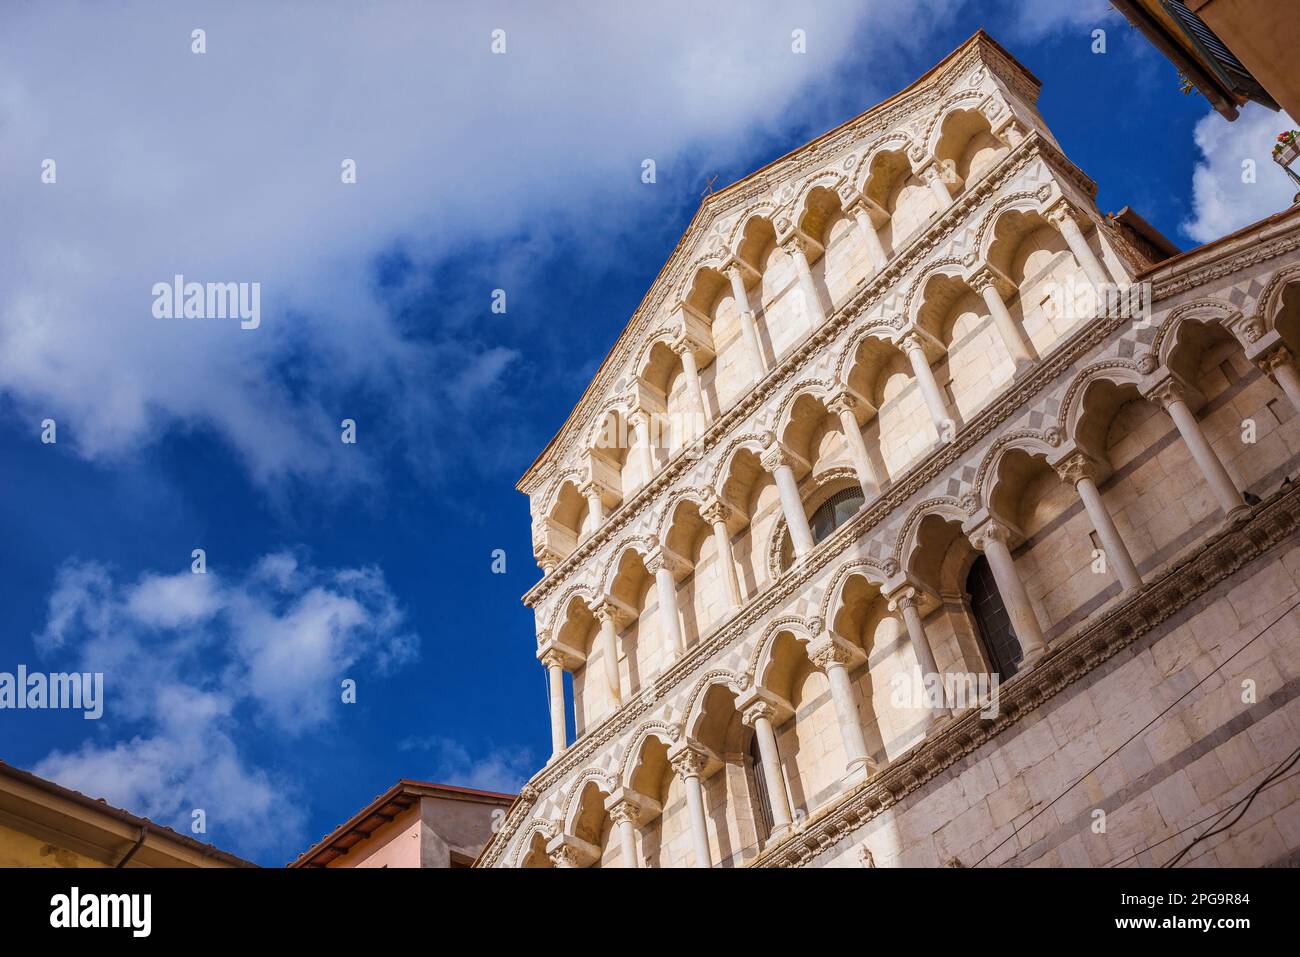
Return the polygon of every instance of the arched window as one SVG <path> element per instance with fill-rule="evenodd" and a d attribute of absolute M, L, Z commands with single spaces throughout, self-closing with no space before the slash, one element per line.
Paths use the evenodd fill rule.
<path fill-rule="evenodd" d="M 991 668 L 1004 680 L 1015 674 L 1022 657 L 1022 649 L 1015 635 L 1007 609 L 998 591 L 990 565 L 984 555 L 979 555 L 971 567 L 966 584 L 972 613 Z"/>
<path fill-rule="evenodd" d="M 828 537 L 857 512 L 864 502 L 864 496 L 860 487 L 852 486 L 833 495 L 813 513 L 810 523 L 814 543 L 819 543 Z"/>
<path fill-rule="evenodd" d="M 854 485 L 837 492 L 815 510 L 809 522 L 814 544 L 822 542 L 847 521 L 860 509 L 865 500 L 860 486 Z M 793 562 L 793 546 L 787 529 L 782 541 L 781 558 L 781 570 L 788 569 Z"/>

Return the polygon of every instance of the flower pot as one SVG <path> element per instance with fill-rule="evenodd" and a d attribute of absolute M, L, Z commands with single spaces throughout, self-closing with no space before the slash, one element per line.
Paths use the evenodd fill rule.
<path fill-rule="evenodd" d="M 1291 142 L 1293 143 L 1283 144 L 1282 149 L 1274 153 L 1274 161 L 1283 166 L 1288 166 L 1300 156 L 1300 142 Z"/>

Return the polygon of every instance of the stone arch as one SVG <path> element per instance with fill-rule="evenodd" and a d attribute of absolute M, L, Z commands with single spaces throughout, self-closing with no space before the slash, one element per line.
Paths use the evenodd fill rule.
<path fill-rule="evenodd" d="M 749 451 L 756 455 L 760 455 L 773 438 L 772 434 L 767 432 L 741 434 L 732 439 L 719 457 L 717 466 L 708 484 L 718 496 L 723 497 L 725 485 L 731 474 L 735 458 L 741 451 Z"/>
<path fill-rule="evenodd" d="M 701 508 L 709 501 L 712 495 L 712 490 L 704 486 L 690 486 L 674 490 L 664 502 L 656 529 L 656 536 L 658 541 L 667 543 L 674 524 L 679 506 L 685 503 L 690 502 Z"/>
<path fill-rule="evenodd" d="M 775 237 L 775 223 L 780 213 L 780 207 L 769 200 L 763 200 L 749 207 L 739 215 L 727 240 L 728 249 L 731 255 L 737 258 L 742 258 L 747 238 L 751 237 L 751 224 L 758 222 L 766 223 Z M 745 259 L 752 266 L 757 267 L 759 263 Z"/>
<path fill-rule="evenodd" d="M 1205 324 L 1214 323 L 1222 325 L 1225 329 L 1232 328 L 1242 317 L 1241 312 L 1228 302 L 1212 298 L 1204 298 L 1181 304 L 1172 310 L 1157 327 L 1149 348 L 1151 353 L 1158 358 L 1162 365 L 1166 363 L 1168 353 L 1173 347 L 1171 340 L 1176 337 L 1178 327 L 1188 320 Z"/>
<path fill-rule="evenodd" d="M 917 327 L 922 309 L 927 300 L 927 292 L 932 281 L 941 278 L 947 278 L 965 284 L 966 280 L 963 264 L 958 259 L 948 258 L 930 264 L 924 270 L 910 285 L 905 295 L 905 308 L 906 324 Z"/>
<path fill-rule="evenodd" d="M 607 438 L 607 423 L 610 417 L 614 416 L 621 424 L 625 423 L 628 412 L 628 407 L 625 400 L 619 398 L 607 402 L 596 415 L 592 423 L 588 428 L 583 441 L 584 449 L 588 451 L 595 451 L 609 446 L 602 445 L 602 440 Z M 620 427 L 625 429 L 625 424 Z"/>
<path fill-rule="evenodd" d="M 975 244 L 977 251 L 977 261 L 985 263 L 989 262 L 989 251 L 995 239 L 998 223 L 1007 215 L 1013 213 L 1025 214 L 1036 213 L 1044 216 L 1051 203 L 1053 197 L 1051 192 L 1045 192 L 1041 189 L 1033 191 L 1022 191 L 1006 195 L 996 203 L 980 221 L 975 231 Z"/>
<path fill-rule="evenodd" d="M 946 521 L 961 525 L 971 517 L 970 512 L 956 499 L 950 496 L 941 496 L 918 503 L 908 514 L 899 530 L 893 551 L 894 559 L 902 571 L 910 571 L 913 566 L 917 551 L 921 546 L 918 534 L 922 523 L 927 517 L 936 516 Z"/>
<path fill-rule="evenodd" d="M 687 738 L 696 738 L 695 731 L 703 715 L 705 700 L 710 689 L 721 684 L 736 695 L 743 693 L 749 685 L 749 679 L 747 675 L 736 673 L 727 669 L 718 668 L 708 671 L 695 683 L 688 697 L 683 724 L 684 732 Z"/>
<path fill-rule="evenodd" d="M 534 838 L 541 836 L 543 845 L 559 834 L 559 828 L 556 823 L 545 819 L 535 818 L 521 830 L 519 841 L 515 851 L 513 866 L 518 869 L 528 866 L 527 861 L 533 849 Z M 549 859 L 547 864 L 541 866 L 549 866 Z"/>
<path fill-rule="evenodd" d="M 1104 451 L 1104 443 L 1098 448 L 1096 437 L 1082 434 L 1080 428 L 1087 410 L 1087 395 L 1097 384 L 1105 382 L 1114 387 L 1132 386 L 1139 389 L 1145 378 L 1138 361 L 1122 359 L 1109 359 L 1097 362 L 1084 368 L 1073 378 L 1062 400 L 1059 418 L 1067 440 L 1093 454 Z M 1146 363 L 1150 371 L 1155 371 L 1154 357 L 1147 356 Z"/>
<path fill-rule="evenodd" d="M 806 618 L 795 615 L 785 615 L 772 620 L 764 630 L 752 653 L 747 672 L 751 684 L 763 687 L 763 676 L 770 665 L 778 637 L 784 633 L 790 633 L 803 642 L 814 640 L 824 632 L 824 621 L 819 618 Z"/>
<path fill-rule="evenodd" d="M 563 471 L 553 478 L 541 500 L 542 504 L 542 514 L 549 517 L 553 515 L 559 496 L 563 487 L 568 482 L 576 490 L 583 484 L 587 477 L 584 468 L 572 467 Z"/>
<path fill-rule="evenodd" d="M 890 560 L 882 561 L 871 558 L 867 558 L 847 563 L 837 570 L 827 590 L 821 608 L 821 620 L 833 624 L 844 605 L 844 590 L 849 580 L 855 577 L 862 577 L 882 588 L 897 574 L 897 564 Z"/>
<path fill-rule="evenodd" d="M 563 833 L 570 835 L 577 836 L 575 828 L 576 819 L 582 811 L 583 793 L 589 784 L 594 784 L 607 796 L 617 790 L 618 780 L 615 775 L 601 768 L 587 768 L 576 776 L 566 796 L 562 812 L 563 826 Z"/>
<path fill-rule="evenodd" d="M 1300 264 L 1291 264 L 1276 271 L 1266 285 L 1258 301 L 1257 311 L 1264 321 L 1266 330 L 1274 330 L 1277 317 L 1282 308 L 1284 295 L 1291 284 L 1300 283 Z"/>
<path fill-rule="evenodd" d="M 1151 354 L 1156 357 L 1160 368 L 1172 369 L 1187 376 L 1180 360 L 1185 353 L 1199 351 L 1204 345 L 1203 339 L 1208 334 L 1216 338 L 1230 336 L 1243 348 L 1249 344 L 1238 337 L 1234 324 L 1242 315 L 1229 304 L 1214 300 L 1201 300 L 1175 309 L 1160 327 L 1151 347 Z M 1213 329 L 1220 329 L 1220 335 L 1214 336 Z"/>
<path fill-rule="evenodd" d="M 814 190 L 820 188 L 837 193 L 840 187 L 846 180 L 845 175 L 837 170 L 828 168 L 824 168 L 805 178 L 796 188 L 793 200 L 789 204 L 792 211 L 791 219 L 797 223 L 805 216 L 808 211 L 807 205 L 809 197 Z"/>
<path fill-rule="evenodd" d="M 609 552 L 609 559 L 601 576 L 603 591 L 607 593 L 611 592 L 622 560 L 625 554 L 630 551 L 635 552 L 644 561 L 658 545 L 657 541 L 649 535 L 631 535 L 619 541 Z"/>
<path fill-rule="evenodd" d="M 866 147 L 856 167 L 852 185 L 860 192 L 865 193 L 867 184 L 871 176 L 874 162 L 881 153 L 890 152 L 901 152 L 905 157 L 915 149 L 915 142 L 910 134 L 904 130 L 895 130 L 880 137 Z"/>
<path fill-rule="evenodd" d="M 1046 435 L 1036 430 L 1020 430 L 1000 437 L 983 456 L 977 469 L 973 491 L 982 506 L 991 510 L 994 489 L 1003 459 L 1012 451 L 1021 451 L 1033 457 L 1050 461 L 1057 452 L 1060 442 L 1053 443 Z"/>
<path fill-rule="evenodd" d="M 648 739 L 654 738 L 666 748 L 672 747 L 681 737 L 680 727 L 661 720 L 650 720 L 640 725 L 628 739 L 628 745 L 621 761 L 617 776 L 621 786 L 634 789 L 635 775 L 641 763 L 642 753 Z"/>
<path fill-rule="evenodd" d="M 934 122 L 928 135 L 927 155 L 932 156 L 949 178 L 949 188 L 954 196 L 963 194 L 971 181 L 996 165 L 1010 149 L 994 136 L 990 121 L 978 103 L 970 100 L 983 100 L 981 91 L 968 91 L 949 101 L 951 105 Z"/>
<path fill-rule="evenodd" d="M 895 342 L 899 331 L 904 327 L 904 319 L 900 317 L 893 320 L 879 319 L 853 332 L 841 351 L 833 379 L 837 382 L 847 382 L 861 345 L 872 338 L 896 349 Z"/>
<path fill-rule="evenodd" d="M 927 156 L 934 156 L 944 133 L 944 127 L 956 113 L 980 112 L 988 126 L 988 118 L 979 110 L 988 94 L 981 88 L 967 88 L 949 96 L 934 110 L 930 114 L 930 120 L 917 139 L 922 144 Z"/>
<path fill-rule="evenodd" d="M 551 606 L 546 621 L 544 632 L 554 636 L 561 616 L 566 614 L 569 607 L 574 600 L 582 601 L 588 608 L 592 608 L 597 603 L 596 594 L 588 582 L 579 582 L 571 585 L 563 591 Z"/>

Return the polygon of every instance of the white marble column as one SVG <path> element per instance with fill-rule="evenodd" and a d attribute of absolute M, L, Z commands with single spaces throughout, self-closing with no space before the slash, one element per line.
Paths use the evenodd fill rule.
<path fill-rule="evenodd" d="M 541 659 L 548 675 L 550 716 L 552 744 L 552 760 L 559 758 L 567 747 L 566 732 L 565 696 L 563 680 L 564 668 L 564 657 L 558 652 L 552 650 L 545 653 Z"/>
<path fill-rule="evenodd" d="M 735 510 L 720 499 L 715 498 L 705 504 L 700 513 L 702 518 L 712 526 L 717 558 L 733 609 L 741 607 L 742 598 L 732 545 L 728 519 Z"/>
<path fill-rule="evenodd" d="M 689 428 L 683 431 L 688 438 L 687 444 L 699 438 L 707 428 L 708 418 L 699 372 L 696 350 L 688 340 L 679 340 L 673 344 L 672 349 L 681 359 L 686 382 L 689 411 L 693 418 Z"/>
<path fill-rule="evenodd" d="M 1121 536 L 1103 500 L 1097 484 L 1100 469 L 1098 464 L 1084 452 L 1074 452 L 1055 467 L 1059 475 L 1076 489 L 1101 543 L 1108 562 L 1125 591 L 1130 591 L 1142 587 L 1141 577 Z"/>
<path fill-rule="evenodd" d="M 905 586 L 890 596 L 889 609 L 900 615 L 908 633 L 921 674 L 922 688 L 929 681 L 937 682 L 940 692 L 940 705 L 934 709 L 934 718 L 943 718 L 951 714 L 946 697 L 944 678 L 938 667 L 920 612 L 919 600 L 920 596 L 916 588 Z"/>
<path fill-rule="evenodd" d="M 750 357 L 754 382 L 761 380 L 767 371 L 767 364 L 760 342 L 755 314 L 750 305 L 741 265 L 734 261 L 725 269 L 732 288 L 732 293 L 740 313 L 740 324 Z"/>
<path fill-rule="evenodd" d="M 983 266 L 970 279 L 970 286 L 982 296 L 1001 339 L 1014 363 L 1017 374 L 1022 374 L 1033 366 L 1033 353 L 1024 331 L 1011 315 L 999 287 L 1008 283 L 998 277 L 991 267 Z"/>
<path fill-rule="evenodd" d="M 1256 360 L 1262 371 L 1272 376 L 1284 393 L 1295 410 L 1300 412 L 1300 374 L 1295 363 L 1295 358 L 1288 347 L 1280 345 Z"/>
<path fill-rule="evenodd" d="M 831 634 L 827 634 L 809 643 L 808 655 L 813 664 L 826 674 L 846 757 L 845 783 L 859 783 L 875 770 L 866 745 L 861 719 L 853 693 L 850 670 L 865 658 L 860 650 Z"/>
<path fill-rule="evenodd" d="M 1183 440 L 1228 520 L 1234 520 L 1249 512 L 1249 508 L 1221 461 L 1205 437 L 1190 404 L 1191 396 L 1188 390 L 1174 379 L 1165 379 L 1148 393 L 1148 397 L 1160 403 L 1174 422 Z"/>
<path fill-rule="evenodd" d="M 1102 263 L 1088 244 L 1075 218 L 1073 209 L 1067 201 L 1061 201 L 1049 210 L 1047 216 L 1049 222 L 1058 229 L 1074 257 L 1093 286 L 1098 298 L 1098 310 L 1102 309 L 1107 300 L 1106 292 L 1113 284 Z"/>
<path fill-rule="evenodd" d="M 603 500 L 597 485 L 592 482 L 586 482 L 580 490 L 586 500 L 588 507 L 587 525 L 584 531 L 588 536 L 598 531 L 605 518 Z"/>
<path fill-rule="evenodd" d="M 848 391 L 841 391 L 830 398 L 827 404 L 828 411 L 839 418 L 847 447 L 866 500 L 870 502 L 879 492 L 881 484 L 877 478 L 856 414 L 860 401 Z"/>
<path fill-rule="evenodd" d="M 742 722 L 753 728 L 758 744 L 763 773 L 773 820 L 773 838 L 779 837 L 789 829 L 792 819 L 773 723 L 777 710 L 770 702 L 758 700 L 743 707 Z"/>
<path fill-rule="evenodd" d="M 945 437 L 950 435 L 950 428 L 955 433 L 955 421 L 950 414 L 944 397 L 935 378 L 922 341 L 916 333 L 910 333 L 903 338 L 900 344 L 911 364 L 916 379 L 940 441 L 945 441 Z"/>
<path fill-rule="evenodd" d="M 621 683 L 619 674 L 617 640 L 617 626 L 618 610 L 612 601 L 600 601 L 592 611 L 599 624 L 599 638 L 603 663 L 603 668 L 606 684 L 616 708 L 622 705 Z"/>
<path fill-rule="evenodd" d="M 889 257 L 884 248 L 877 229 L 868 211 L 862 202 L 858 202 L 852 209 L 858 235 L 862 242 L 872 274 L 881 270 L 888 263 Z"/>
<path fill-rule="evenodd" d="M 793 457 L 781 444 L 773 444 L 764 451 L 760 459 L 762 465 L 774 478 L 796 557 L 801 558 L 813 549 L 814 543 L 810 527 L 802 503 L 793 469 Z"/>
<path fill-rule="evenodd" d="M 1009 530 L 995 521 L 988 521 L 969 534 L 974 547 L 984 553 L 989 563 L 1001 598 L 1008 612 L 1014 632 L 1022 650 L 1022 666 L 1026 668 L 1033 666 L 1047 651 L 1046 641 L 1024 585 L 1015 566 L 1009 547 Z"/>
<path fill-rule="evenodd" d="M 929 186 L 939 203 L 940 214 L 952 204 L 952 193 L 944 177 L 943 168 L 936 158 L 920 171 L 920 177 Z"/>
<path fill-rule="evenodd" d="M 639 866 L 638 862 L 635 830 L 641 811 L 636 805 L 624 800 L 615 804 L 608 810 L 619 840 L 621 861 L 622 867 L 635 869 Z"/>
<path fill-rule="evenodd" d="M 681 560 L 661 547 L 644 560 L 646 568 L 655 577 L 658 602 L 658 617 L 665 646 L 675 658 L 679 658 L 686 653 L 686 646 L 681 627 L 675 572 L 681 570 Z"/>
<path fill-rule="evenodd" d="M 653 479 L 657 471 L 652 443 L 651 428 L 652 413 L 644 409 L 636 409 L 629 414 L 628 418 L 634 429 L 634 441 L 639 469 L 642 474 L 642 486 L 648 485 Z"/>
<path fill-rule="evenodd" d="M 707 763 L 704 752 L 690 746 L 677 745 L 669 758 L 672 769 L 683 782 L 690 825 L 694 855 L 694 866 L 708 868 L 712 865 L 701 776 Z"/>
<path fill-rule="evenodd" d="M 784 242 L 783 247 L 794 261 L 800 289 L 807 305 L 810 328 L 818 328 L 824 323 L 826 316 L 810 267 L 808 254 L 814 245 L 810 239 L 797 232 Z"/>

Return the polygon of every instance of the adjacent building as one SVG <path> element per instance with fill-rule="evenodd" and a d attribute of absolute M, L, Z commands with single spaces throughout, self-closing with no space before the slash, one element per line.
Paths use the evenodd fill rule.
<path fill-rule="evenodd" d="M 1240 107 L 1252 100 L 1273 109 L 1284 108 L 1292 117 L 1300 116 L 1300 74 L 1295 57 L 1300 45 L 1300 13 L 1292 2 L 1273 0 L 1112 0 L 1112 4 L 1138 29 L 1225 118 L 1236 119 Z"/>
<path fill-rule="evenodd" d="M 469 868 L 504 819 L 516 796 L 507 794 L 403 779 L 287 866 L 294 868 L 353 867 L 390 868 Z"/>
<path fill-rule="evenodd" d="M 252 863 L 166 827 L 0 761 L 0 867 L 104 868 L 143 867 L 255 867 Z"/>
<path fill-rule="evenodd" d="M 1253 865 L 1294 862 L 1300 839 L 1297 780 L 1270 777 L 1300 741 L 1300 493 L 1293 481 L 1300 464 L 1300 210 L 1292 209 L 1190 253 L 1177 250 L 1133 212 L 1102 216 L 1093 181 L 1066 156 L 1036 108 L 1040 82 L 982 31 L 899 94 L 707 199 L 563 427 L 518 484 L 531 501 L 534 549 L 544 577 L 524 598 L 536 615 L 536 655 L 550 679 L 552 758 L 529 782 L 478 862 L 489 867 L 1103 865 L 1160 863 L 1187 848 L 1186 862 Z M 1242 803 L 1242 818 L 1213 840 L 1198 841 L 1201 820 Z"/>

